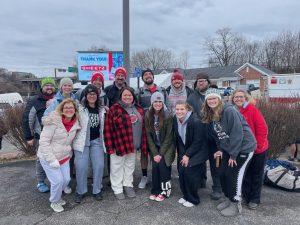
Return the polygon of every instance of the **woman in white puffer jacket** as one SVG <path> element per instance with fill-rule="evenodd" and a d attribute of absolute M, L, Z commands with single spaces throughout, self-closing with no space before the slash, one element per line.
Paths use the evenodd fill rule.
<path fill-rule="evenodd" d="M 51 208 L 56 212 L 61 212 L 65 209 L 62 206 L 67 203 L 61 199 L 62 192 L 68 184 L 70 180 L 70 170 L 69 161 L 72 156 L 72 142 L 75 137 L 76 133 L 80 128 L 78 117 L 78 110 L 75 102 L 69 98 L 60 103 L 55 111 L 51 112 L 48 116 L 43 119 L 43 124 L 44 126 L 40 138 L 37 156 L 39 157 L 41 164 L 46 173 L 47 177 L 51 184 L 50 195 Z"/>

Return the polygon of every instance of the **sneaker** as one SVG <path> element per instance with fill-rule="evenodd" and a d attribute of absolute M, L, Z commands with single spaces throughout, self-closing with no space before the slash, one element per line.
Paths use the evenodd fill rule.
<path fill-rule="evenodd" d="M 126 198 L 125 197 L 124 193 L 120 193 L 118 194 L 114 194 L 115 196 L 118 200 L 122 200 Z"/>
<path fill-rule="evenodd" d="M 132 198 L 136 197 L 135 191 L 134 191 L 133 187 L 130 187 L 124 186 L 124 191 L 127 196 L 127 197 Z"/>
<path fill-rule="evenodd" d="M 154 201 L 155 200 L 156 200 L 157 195 L 151 194 L 149 197 L 149 199 Z"/>
<path fill-rule="evenodd" d="M 248 208 L 252 210 L 256 210 L 258 206 L 258 204 L 253 202 L 249 202 L 248 204 Z"/>
<path fill-rule="evenodd" d="M 57 202 L 56 203 L 61 205 L 62 206 L 66 205 L 66 201 L 65 201 L 62 199 L 61 199 Z"/>
<path fill-rule="evenodd" d="M 156 197 L 155 201 L 160 202 L 165 200 L 166 198 L 166 197 L 160 194 Z"/>
<path fill-rule="evenodd" d="M 138 188 L 143 189 L 145 188 L 148 182 L 148 177 L 146 176 L 142 176 L 141 180 L 138 186 Z"/>
<path fill-rule="evenodd" d="M 187 201 L 186 200 L 183 204 L 183 206 L 188 207 L 193 207 L 194 205 L 194 204 Z"/>
<path fill-rule="evenodd" d="M 72 189 L 68 186 L 66 186 L 63 191 L 64 191 L 65 194 L 71 194 L 72 193 Z"/>
<path fill-rule="evenodd" d="M 64 209 L 61 204 L 60 205 L 57 201 L 56 203 L 51 203 L 50 206 L 54 211 L 60 213 L 58 212 L 63 212 L 64 210 Z"/>
<path fill-rule="evenodd" d="M 214 191 L 210 194 L 211 199 L 214 200 L 218 200 L 222 197 L 222 193 Z"/>
<path fill-rule="evenodd" d="M 294 157 L 289 156 L 288 159 L 290 161 L 294 161 Z"/>
<path fill-rule="evenodd" d="M 230 200 L 227 198 L 225 199 L 220 203 L 217 205 L 217 209 L 220 211 L 221 211 L 226 208 L 229 207 L 230 203 Z"/>
<path fill-rule="evenodd" d="M 236 216 L 242 212 L 242 207 L 240 202 L 230 202 L 229 206 L 226 208 L 222 210 L 221 211 L 221 215 L 225 216 L 226 217 L 231 217 Z"/>
<path fill-rule="evenodd" d="M 84 198 L 84 195 L 82 194 L 75 193 L 75 202 L 77 203 L 81 203 L 83 198 Z"/>
<path fill-rule="evenodd" d="M 183 198 L 180 198 L 178 201 L 178 203 L 182 204 L 186 202 L 187 201 Z"/>
<path fill-rule="evenodd" d="M 93 194 L 93 196 L 96 201 L 100 201 L 103 200 L 103 197 L 101 192 L 100 192 L 96 194 Z"/>
<path fill-rule="evenodd" d="M 50 191 L 49 187 L 43 182 L 42 183 L 38 183 L 37 186 L 38 191 L 42 193 L 45 193 Z"/>

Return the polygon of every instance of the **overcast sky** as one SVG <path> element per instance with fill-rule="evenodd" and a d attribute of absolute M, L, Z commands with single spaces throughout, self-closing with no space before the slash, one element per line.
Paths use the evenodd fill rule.
<path fill-rule="evenodd" d="M 67 0 L 0 0 L 0 67 L 13 71 L 31 72 L 39 76 L 52 75 L 54 68 L 66 68 L 72 65 L 76 57 L 76 51 L 88 49 L 92 46 L 105 46 L 113 50 L 122 50 L 122 0 L 87 0 L 81 1 Z M 300 19 L 299 14 L 300 4 L 299 0 L 174 0 L 130 0 L 130 45 L 131 51 L 137 51 L 152 47 L 157 47 L 171 50 L 178 54 L 186 50 L 189 52 L 189 67 L 205 67 L 206 63 L 203 42 L 207 36 L 213 36 L 216 30 L 225 27 L 231 27 L 233 31 L 255 40 L 273 36 L 284 30 L 300 31 Z"/>

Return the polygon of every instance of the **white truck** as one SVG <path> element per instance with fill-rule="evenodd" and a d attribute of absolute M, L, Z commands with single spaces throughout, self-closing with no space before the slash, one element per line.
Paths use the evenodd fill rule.
<path fill-rule="evenodd" d="M 274 101 L 287 102 L 291 103 L 300 101 L 300 74 L 275 74 L 277 75 L 272 75 L 268 76 L 268 83 L 266 96 L 268 97 L 269 101 Z"/>

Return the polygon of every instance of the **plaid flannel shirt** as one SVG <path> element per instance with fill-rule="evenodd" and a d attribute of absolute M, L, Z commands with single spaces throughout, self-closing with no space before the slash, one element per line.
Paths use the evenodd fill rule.
<path fill-rule="evenodd" d="M 132 128 L 131 120 L 129 115 L 125 109 L 117 102 L 112 106 L 111 106 L 109 110 L 106 114 L 104 130 L 104 139 L 106 147 L 107 153 L 110 154 L 116 153 L 116 155 L 121 156 L 132 153 L 134 153 L 134 146 Z M 143 154 L 147 154 L 146 135 L 145 127 L 144 122 L 144 111 L 141 106 L 135 105 L 142 118 L 143 123 L 142 128 L 142 140 L 141 149 Z"/>

